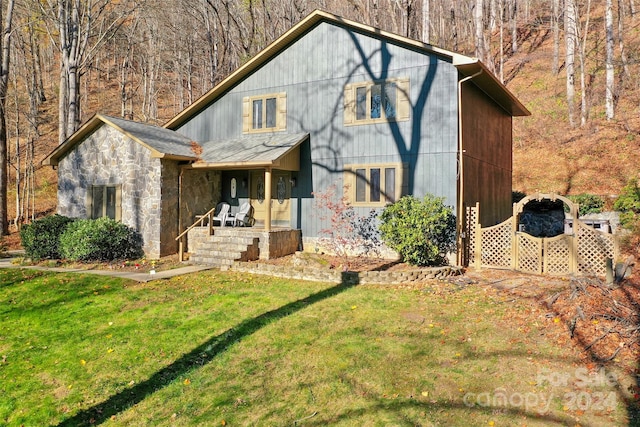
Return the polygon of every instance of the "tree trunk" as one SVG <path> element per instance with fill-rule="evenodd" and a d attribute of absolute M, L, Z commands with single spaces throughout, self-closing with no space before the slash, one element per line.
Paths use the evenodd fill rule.
<path fill-rule="evenodd" d="M 566 56 L 565 60 L 566 80 L 566 96 L 568 108 L 568 119 L 571 127 L 575 127 L 575 53 L 577 32 L 576 15 L 574 0 L 565 0 L 565 30 Z"/>
<path fill-rule="evenodd" d="M 14 0 L 8 0 L 6 4 L 6 10 L 4 18 L 2 44 L 0 52 L 1 57 L 0 62 L 0 237 L 4 236 L 8 234 L 8 206 L 7 193 L 8 181 L 8 138 L 6 124 L 6 101 L 8 86 L 12 25 Z M 0 22 L 2 21 L 0 15 Z"/>
<path fill-rule="evenodd" d="M 614 67 L 613 63 L 614 59 L 614 45 L 613 22 L 612 0 L 606 0 L 605 15 L 605 26 L 606 48 L 605 66 L 606 74 L 606 91 L 605 95 L 606 115 L 607 120 L 612 120 L 614 117 Z"/>
<path fill-rule="evenodd" d="M 589 117 L 590 107 L 589 99 L 590 89 L 590 84 L 588 88 L 586 81 L 586 53 L 587 37 L 589 33 L 590 11 L 591 0 L 587 0 L 587 8 L 585 24 L 583 33 L 584 35 L 582 41 L 579 41 L 580 47 L 579 51 L 580 67 L 581 97 L 581 126 L 585 126 Z M 576 14 L 576 22 L 577 20 L 577 12 Z"/>
<path fill-rule="evenodd" d="M 518 49 L 518 44 L 517 21 L 517 0 L 511 0 L 511 22 L 512 44 L 512 54 L 517 53 Z"/>
<path fill-rule="evenodd" d="M 483 0 L 476 0 L 474 8 L 475 42 L 475 56 L 484 62 L 485 52 L 484 44 L 483 23 Z"/>
<path fill-rule="evenodd" d="M 552 0 L 552 21 L 553 43 L 553 51 L 552 70 L 553 74 L 557 74 L 559 70 L 559 46 L 560 42 L 559 29 L 559 0 Z"/>
<path fill-rule="evenodd" d="M 422 0 L 422 41 L 425 43 L 430 43 L 430 0 Z"/>
<path fill-rule="evenodd" d="M 624 25 L 625 11 L 624 0 L 618 0 L 618 42 L 620 53 L 621 60 L 622 64 L 622 71 L 619 75 L 619 86 L 618 91 L 622 91 L 623 84 L 625 79 L 630 76 L 629 63 L 628 58 L 626 52 L 624 40 Z M 617 97 L 619 99 L 620 93 L 613 97 L 615 98 L 617 103 Z"/>

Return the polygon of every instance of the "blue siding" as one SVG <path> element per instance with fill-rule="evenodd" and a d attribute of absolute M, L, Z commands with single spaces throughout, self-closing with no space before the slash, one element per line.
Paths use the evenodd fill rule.
<path fill-rule="evenodd" d="M 311 136 L 309 146 L 302 149 L 302 169 L 298 176 L 298 184 L 291 195 L 299 200 L 292 200 L 292 226 L 300 226 L 305 237 L 315 237 L 324 225 L 310 214 L 315 209 L 311 191 L 321 191 L 336 181 L 341 185 L 343 164 L 402 162 L 410 165 L 410 191 L 419 197 L 429 193 L 445 197 L 446 203 L 455 207 L 456 199 L 457 100 L 457 70 L 452 64 L 434 55 L 429 55 L 356 33 L 339 26 L 324 22 L 303 36 L 177 130 L 196 141 L 215 141 L 238 136 L 242 134 L 242 99 L 246 96 L 282 92 L 287 92 L 287 133 L 309 132 Z M 406 78 L 410 78 L 410 98 L 413 107 L 411 121 L 344 127 L 343 94 L 346 84 L 388 78 Z"/>

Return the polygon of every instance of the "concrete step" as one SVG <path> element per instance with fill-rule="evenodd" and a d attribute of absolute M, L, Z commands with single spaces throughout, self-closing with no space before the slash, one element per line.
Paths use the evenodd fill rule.
<path fill-rule="evenodd" d="M 190 262 L 197 264 L 210 265 L 220 267 L 226 266 L 228 267 L 234 264 L 234 260 L 216 257 L 212 257 L 207 255 L 195 255 L 190 258 Z"/>
<path fill-rule="evenodd" d="M 197 250 L 210 251 L 235 252 L 239 252 L 246 251 L 250 245 L 244 244 L 239 244 L 232 242 L 202 242 L 196 246 Z"/>
<path fill-rule="evenodd" d="M 236 251 L 214 250 L 201 250 L 199 249 L 196 254 L 209 257 L 218 257 L 224 259 L 238 260 L 242 258 L 244 253 L 246 259 L 246 251 Z"/>

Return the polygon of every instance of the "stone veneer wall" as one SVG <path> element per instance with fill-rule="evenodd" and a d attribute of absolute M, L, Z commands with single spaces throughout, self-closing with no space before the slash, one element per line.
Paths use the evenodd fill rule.
<path fill-rule="evenodd" d="M 160 257 L 177 253 L 178 249 L 178 242 L 174 239 L 178 234 L 179 211 L 178 207 L 179 201 L 179 181 L 180 167 L 177 161 L 162 159 L 161 164 L 162 171 L 161 178 L 161 210 L 160 233 Z"/>
<path fill-rule="evenodd" d="M 398 284 L 417 283 L 437 279 L 442 279 L 463 274 L 463 268 L 451 266 L 427 268 L 405 271 L 376 271 L 354 272 L 345 272 L 314 267 L 285 267 L 278 265 L 255 262 L 237 262 L 231 267 L 234 271 L 257 274 L 261 274 L 292 279 L 338 283 L 350 285 L 359 284 Z"/>
<path fill-rule="evenodd" d="M 87 218 L 87 194 L 92 185 L 122 185 L 121 219 L 123 223 L 137 230 L 142 235 L 145 253 L 153 259 L 161 255 L 161 179 L 162 169 L 160 159 L 151 158 L 149 150 L 108 125 L 103 125 L 80 144 L 76 145 L 67 155 L 60 160 L 58 167 L 58 213 L 69 217 L 80 218 Z"/>
<path fill-rule="evenodd" d="M 210 170 L 187 169 L 183 171 L 182 186 L 182 204 L 181 208 L 182 224 L 182 230 L 192 225 L 195 221 L 195 216 L 204 214 L 214 207 L 221 199 L 222 187 L 221 176 L 221 172 Z"/>
<path fill-rule="evenodd" d="M 260 259 L 270 259 L 277 258 L 292 254 L 299 250 L 301 246 L 301 230 L 273 230 L 269 232 L 262 232 L 259 237 Z"/>

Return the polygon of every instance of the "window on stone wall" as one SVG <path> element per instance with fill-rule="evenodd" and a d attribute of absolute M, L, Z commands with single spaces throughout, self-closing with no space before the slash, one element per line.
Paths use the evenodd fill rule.
<path fill-rule="evenodd" d="M 119 220 L 121 219 L 121 185 L 92 185 L 88 195 L 88 207 L 87 211 L 90 218 L 94 219 L 104 217 L 108 217 L 112 219 Z"/>

